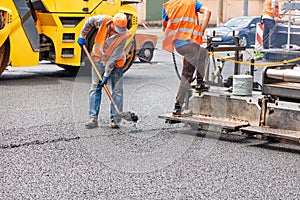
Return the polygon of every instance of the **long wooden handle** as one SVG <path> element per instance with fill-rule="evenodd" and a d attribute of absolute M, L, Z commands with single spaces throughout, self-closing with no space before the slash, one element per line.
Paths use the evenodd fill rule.
<path fill-rule="evenodd" d="M 92 65 L 92 66 L 100 80 L 101 81 L 103 81 L 103 79 L 94 62 L 92 59 L 90 54 L 85 45 L 83 45 L 83 48 Z M 116 104 L 106 84 L 103 85 L 103 86 L 109 98 L 115 109 L 116 113 L 120 115 L 121 113 Z"/>

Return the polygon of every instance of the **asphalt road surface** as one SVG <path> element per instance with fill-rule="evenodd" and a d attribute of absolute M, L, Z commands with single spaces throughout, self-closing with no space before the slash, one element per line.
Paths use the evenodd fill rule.
<path fill-rule="evenodd" d="M 146 199 L 300 199 L 300 146 L 294 144 L 273 142 L 218 133 L 198 131 L 193 130 L 183 124 L 165 124 L 164 120 L 156 117 L 160 114 L 168 113 L 172 111 L 179 82 L 174 69 L 171 55 L 161 49 L 160 43 L 151 64 L 136 62 L 125 75 L 124 86 L 124 110 L 136 113 L 139 117 L 138 124 L 122 120 L 121 129 L 111 129 L 109 125 L 109 101 L 104 93 L 99 119 L 100 127 L 92 130 L 85 130 L 84 125 L 88 118 L 88 94 L 90 79 L 84 68 L 80 69 L 77 76 L 46 62 L 37 67 L 21 68 L 8 68 L 0 79 L 1 138 L 0 143 L 0 176 L 1 184 L 0 199 Z"/>

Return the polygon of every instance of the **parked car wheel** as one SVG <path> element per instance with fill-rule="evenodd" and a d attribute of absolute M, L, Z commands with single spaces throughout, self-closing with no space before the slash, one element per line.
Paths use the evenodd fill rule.
<path fill-rule="evenodd" d="M 246 35 L 242 35 L 240 38 L 241 42 L 241 46 L 249 47 L 250 45 L 249 44 L 248 37 Z"/>
<path fill-rule="evenodd" d="M 136 33 L 135 36 L 136 44 L 136 48 L 137 52 L 136 53 L 136 57 L 138 57 L 141 62 L 149 62 L 152 60 L 155 47 L 157 43 L 157 35 L 145 33 Z"/>
<path fill-rule="evenodd" d="M 139 60 L 142 62 L 150 62 L 152 60 L 154 51 L 154 47 L 153 43 L 148 42 L 144 44 L 141 49 L 139 53 Z"/>

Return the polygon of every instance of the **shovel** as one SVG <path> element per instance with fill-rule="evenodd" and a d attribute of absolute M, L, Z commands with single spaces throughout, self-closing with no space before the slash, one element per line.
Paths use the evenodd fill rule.
<path fill-rule="evenodd" d="M 117 114 L 121 116 L 124 120 L 136 122 L 138 121 L 138 116 L 131 112 L 121 112 L 118 108 L 108 88 L 106 84 L 103 85 L 103 86 L 111 102 L 114 107 Z M 88 50 L 87 49 L 85 45 L 83 45 L 83 48 L 92 65 L 92 66 L 100 80 L 101 81 L 103 81 L 103 79 L 97 68 L 90 55 Z"/>

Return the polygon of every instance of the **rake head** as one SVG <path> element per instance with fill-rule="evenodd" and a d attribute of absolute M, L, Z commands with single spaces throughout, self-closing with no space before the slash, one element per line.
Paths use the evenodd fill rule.
<path fill-rule="evenodd" d="M 129 112 L 125 112 L 121 113 L 121 118 L 125 119 L 124 120 L 136 122 L 138 121 L 138 117 L 135 113 Z"/>

